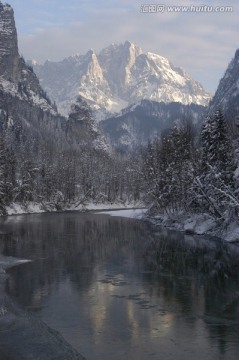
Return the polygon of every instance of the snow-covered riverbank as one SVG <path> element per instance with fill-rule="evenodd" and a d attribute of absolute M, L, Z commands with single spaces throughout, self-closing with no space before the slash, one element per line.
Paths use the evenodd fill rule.
<path fill-rule="evenodd" d="M 189 234 L 202 235 L 209 235 L 218 237 L 229 242 L 239 243 L 239 224 L 235 221 L 231 221 L 226 224 L 221 221 L 216 219 L 207 213 L 191 214 L 180 213 L 176 214 L 156 213 L 153 214 L 149 212 L 145 215 L 145 219 L 155 225 L 166 227 L 170 229 L 181 231 Z"/>
<path fill-rule="evenodd" d="M 145 219 L 155 225 L 166 227 L 170 229 L 182 231 L 189 234 L 204 235 L 209 235 L 219 237 L 227 241 L 232 242 L 239 243 L 239 224 L 235 221 L 230 221 L 226 224 L 206 213 L 193 214 L 179 213 L 170 214 L 158 212 L 156 213 L 149 213 L 141 202 L 134 202 L 126 203 L 118 202 L 113 204 L 111 203 L 98 203 L 88 202 L 90 203 L 79 204 L 77 205 L 73 204 L 64 206 L 60 211 L 98 211 L 112 216 L 116 216 Z M 56 207 L 49 204 L 29 203 L 26 205 L 15 203 L 10 206 L 6 207 L 7 215 L 33 214 L 49 212 L 57 212 Z"/>
<path fill-rule="evenodd" d="M 210 215 L 205 213 L 197 214 L 190 214 L 180 213 L 176 214 L 156 213 L 153 214 L 145 208 L 140 209 L 128 209 L 130 210 L 122 209 L 123 210 L 102 211 L 99 213 L 114 216 L 143 219 L 150 222 L 154 225 L 165 227 L 173 230 L 177 230 L 188 234 L 203 235 L 208 235 L 218 237 L 229 242 L 239 243 L 239 224 L 234 221 L 228 222 L 228 224 L 223 223 Z"/>
<path fill-rule="evenodd" d="M 57 209 L 55 205 L 44 203 L 46 204 L 42 204 L 30 202 L 26 205 L 15 203 L 11 204 L 11 205 L 6 207 L 6 212 L 8 216 L 14 215 L 27 214 L 42 213 L 46 212 L 69 211 L 91 211 L 120 209 L 125 210 L 123 209 L 142 208 L 143 204 L 140 202 L 130 202 L 124 203 L 120 202 L 114 203 L 98 203 L 90 202 L 82 204 L 74 205 L 76 204 L 64 205 L 61 209 Z"/>

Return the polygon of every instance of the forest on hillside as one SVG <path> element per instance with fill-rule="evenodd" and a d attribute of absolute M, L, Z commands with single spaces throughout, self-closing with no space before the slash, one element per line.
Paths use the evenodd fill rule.
<path fill-rule="evenodd" d="M 121 154 L 114 151 L 97 150 L 88 146 L 76 146 L 53 140 L 46 136 L 39 139 L 22 134 L 19 138 L 12 138 L 7 132 L 0 140 L 0 207 L 2 215 L 6 214 L 6 207 L 14 203 L 19 203 L 27 206 L 29 202 L 40 203 L 43 207 L 58 210 L 64 209 L 73 204 L 77 205 L 92 202 L 98 204 L 131 203 L 140 202 L 154 210 L 173 214 L 181 212 L 192 213 L 205 212 L 226 222 L 233 218 L 237 218 L 239 209 L 237 167 L 238 144 L 235 126 L 225 119 L 223 113 L 219 110 L 212 116 L 206 116 L 200 134 L 198 134 L 189 119 L 176 125 L 153 140 L 148 145 L 128 154 Z"/>

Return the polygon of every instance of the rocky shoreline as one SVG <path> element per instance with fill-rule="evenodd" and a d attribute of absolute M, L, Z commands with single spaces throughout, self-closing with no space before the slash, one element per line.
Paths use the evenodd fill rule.
<path fill-rule="evenodd" d="M 210 215 L 206 213 L 191 214 L 181 213 L 170 214 L 162 213 L 153 213 L 149 211 L 145 216 L 143 220 L 147 221 L 156 226 L 160 226 L 168 228 L 172 230 L 176 230 L 191 235 L 207 235 L 219 238 L 228 242 L 232 243 L 239 244 L 239 225 L 236 221 L 232 221 L 226 224 L 217 220 Z"/>

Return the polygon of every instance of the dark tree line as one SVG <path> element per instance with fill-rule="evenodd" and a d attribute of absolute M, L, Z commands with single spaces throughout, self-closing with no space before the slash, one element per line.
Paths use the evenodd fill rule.
<path fill-rule="evenodd" d="M 77 118 L 71 121 L 79 121 L 77 129 L 83 139 L 87 139 L 85 143 L 76 143 L 73 136 L 71 142 L 66 142 L 59 134 L 55 134 L 56 142 L 53 138 L 54 132 L 50 129 L 47 137 L 43 131 L 36 132 L 21 126 L 13 131 L 3 131 L 0 140 L 0 212 L 5 215 L 7 206 L 16 203 L 27 205 L 31 202 L 40 203 L 43 207 L 61 209 L 73 204 L 78 205 L 91 202 L 98 203 L 124 203 L 137 201 L 142 199 L 155 208 L 169 212 L 206 212 L 226 221 L 232 217 L 237 217 L 239 209 L 237 165 L 238 144 L 228 123 L 220 110 L 213 115 L 206 117 L 199 137 L 189 119 L 177 124 L 150 143 L 146 148 L 137 153 L 124 155 L 95 148 L 90 145 L 91 138 L 86 137 L 90 130 L 95 131 L 92 124 L 78 120 L 81 114 L 77 109 Z"/>
<path fill-rule="evenodd" d="M 61 209 L 73 204 L 77 205 L 89 202 L 100 203 L 123 203 L 140 200 L 141 194 L 140 188 L 141 184 L 141 173 L 138 162 L 133 159 L 133 155 L 129 158 L 115 154 L 111 155 L 103 151 L 98 151 L 94 149 L 72 146 L 62 147 L 49 140 L 41 143 L 36 152 L 34 141 L 33 144 L 27 142 L 19 146 L 12 150 L 9 144 L 4 137 L 0 137 L 0 212 L 5 215 L 7 206 L 13 203 L 19 203 L 27 206 L 31 202 L 39 203 L 43 206 Z"/>
<path fill-rule="evenodd" d="M 143 166 L 146 185 L 145 192 L 147 201 L 153 203 L 154 207 L 168 212 L 189 211 L 207 212 L 226 221 L 233 216 L 237 217 L 239 209 L 238 189 L 236 171 L 236 159 L 235 157 L 237 146 L 233 138 L 230 128 L 221 111 L 217 111 L 213 116 L 208 116 L 205 120 L 201 132 L 200 137 L 196 136 L 192 125 L 188 121 L 175 126 L 160 138 L 155 139 L 147 148 L 143 155 Z"/>
<path fill-rule="evenodd" d="M 7 206 L 16 203 L 27 205 L 31 202 L 41 204 L 44 209 L 60 209 L 69 206 L 92 202 L 97 203 L 125 203 L 139 200 L 141 196 L 140 188 L 141 184 L 140 165 L 138 159 L 135 160 L 136 155 L 122 156 L 110 151 L 92 116 L 92 112 L 88 104 L 79 97 L 73 106 L 68 120 L 48 111 L 44 111 L 37 106 L 33 106 L 27 101 L 2 93 L 0 99 L 0 212 L 5 215 Z"/>

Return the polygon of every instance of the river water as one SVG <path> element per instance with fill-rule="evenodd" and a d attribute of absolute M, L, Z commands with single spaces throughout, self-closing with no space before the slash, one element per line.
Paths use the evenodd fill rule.
<path fill-rule="evenodd" d="M 237 247 L 218 240 L 204 237 L 194 237 L 180 233 L 154 227 L 139 220 L 119 217 L 112 217 L 105 214 L 69 212 L 57 214 L 23 215 L 1 220 L 1 228 L 5 234 L 1 239 L 1 254 L 34 260 L 10 269 L 6 287 L 7 293 L 26 309 L 34 314 L 52 328 L 58 330 L 71 345 L 89 360 L 145 360 L 150 359 L 175 360 L 219 360 L 235 360 L 239 358 L 239 253 Z"/>

